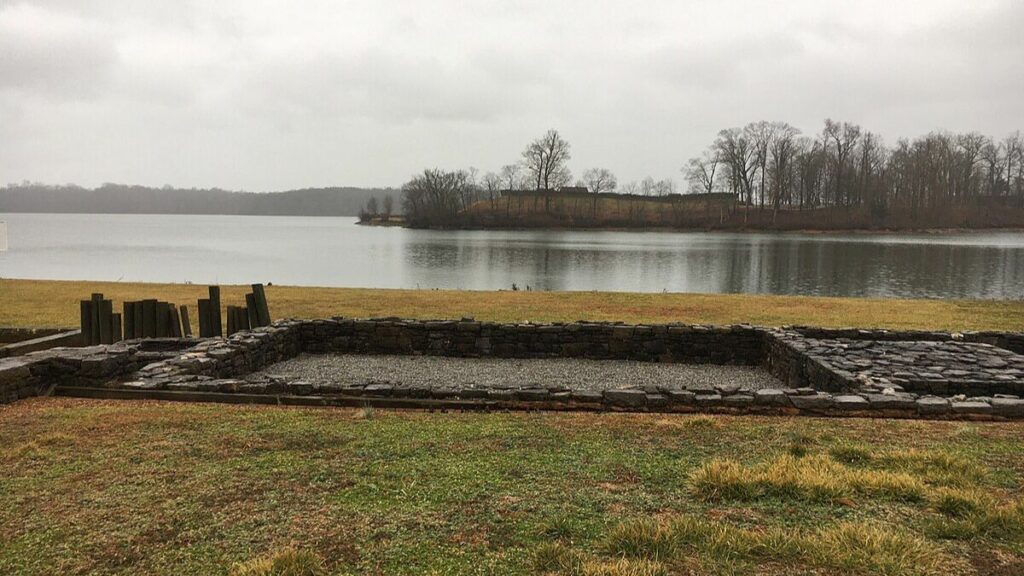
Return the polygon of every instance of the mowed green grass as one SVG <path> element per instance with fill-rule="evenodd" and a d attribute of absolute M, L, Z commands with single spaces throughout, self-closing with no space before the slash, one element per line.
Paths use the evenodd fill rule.
<path fill-rule="evenodd" d="M 1020 506 L 1024 468 L 1024 424 L 880 420 L 603 414 L 505 413 L 439 413 L 105 401 L 39 398 L 0 408 L 0 574 L 265 574 L 273 564 L 312 567 L 321 574 L 765 574 L 1024 574 L 1024 512 Z"/>
<path fill-rule="evenodd" d="M 619 321 L 634 323 L 661 323 L 670 322 L 724 324 L 843 326 L 948 330 L 1024 330 L 1024 301 L 980 301 L 873 299 L 721 294 L 657 294 L 594 292 L 454 291 L 295 287 L 271 286 L 266 289 L 272 315 L 276 318 L 362 317 L 447 318 L 474 317 L 479 320 L 508 322 Z M 78 301 L 97 291 L 114 300 L 115 311 L 120 309 L 122 301 L 152 298 L 190 306 L 193 327 L 197 328 L 196 300 L 207 297 L 206 286 L 195 285 L 0 279 L 0 326 L 45 327 L 75 327 L 80 322 Z M 222 286 L 222 305 L 243 305 L 248 286 Z"/>

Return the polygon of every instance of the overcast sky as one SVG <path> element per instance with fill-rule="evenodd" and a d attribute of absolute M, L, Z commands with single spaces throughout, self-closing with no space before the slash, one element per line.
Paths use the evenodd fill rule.
<path fill-rule="evenodd" d="M 786 121 L 815 134 L 826 117 L 856 122 L 892 141 L 934 130 L 977 131 L 1000 137 L 1024 126 L 1024 0 L 900 0 L 516 1 L 208 1 L 74 0 L 30 2 L 0 0 L 0 183 L 28 180 L 89 185 L 109 182 L 264 190 L 330 185 L 397 186 L 425 167 L 494 169 L 517 160 L 528 141 L 555 127 L 571 142 L 574 174 L 595 166 L 611 168 L 622 182 L 647 176 L 682 179 L 678 168 L 712 141 L 719 130 L 761 119 Z"/>

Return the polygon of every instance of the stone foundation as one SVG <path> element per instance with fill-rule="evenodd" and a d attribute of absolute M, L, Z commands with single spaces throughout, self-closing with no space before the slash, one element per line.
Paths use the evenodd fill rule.
<path fill-rule="evenodd" d="M 56 349 L 0 360 L 0 402 L 57 390 L 59 394 L 234 401 L 272 398 L 274 402 L 348 405 L 371 404 L 435 407 L 456 401 L 460 407 L 527 409 L 574 409 L 678 412 L 683 411 L 954 418 L 1024 418 L 1024 363 L 1024 357 L 1012 351 L 1024 342 L 1021 333 L 987 333 L 957 334 L 800 328 L 766 329 L 747 326 L 633 325 L 604 323 L 538 324 L 502 324 L 472 321 L 358 320 L 287 320 L 225 338 L 140 340 L 80 349 Z M 340 385 L 272 381 L 248 382 L 239 378 L 300 353 L 418 354 L 470 357 L 527 358 L 573 357 L 654 362 L 764 365 L 785 384 L 785 389 L 750 390 L 734 386 L 671 389 L 643 381 L 628 389 L 571 391 L 554 383 L 515 388 L 482 388 L 467 386 L 423 390 L 376 383 Z"/>

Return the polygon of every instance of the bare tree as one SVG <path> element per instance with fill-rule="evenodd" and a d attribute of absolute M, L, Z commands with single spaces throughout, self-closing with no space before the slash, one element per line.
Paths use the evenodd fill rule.
<path fill-rule="evenodd" d="M 830 119 L 826 119 L 825 126 L 822 136 L 825 144 L 825 149 L 833 164 L 834 200 L 837 205 L 849 205 L 851 200 L 844 178 L 846 174 L 850 157 L 861 136 L 861 130 L 859 126 L 846 122 L 835 122 Z"/>
<path fill-rule="evenodd" d="M 682 170 L 688 181 L 691 193 L 712 193 L 714 189 L 716 173 L 720 159 L 720 152 L 716 149 L 705 150 L 701 157 L 692 158 Z"/>
<path fill-rule="evenodd" d="M 793 176 L 792 164 L 797 148 L 797 137 L 801 131 L 786 123 L 772 123 L 769 129 L 768 155 L 770 176 L 770 198 L 773 211 L 773 223 L 776 217 L 784 198 L 788 196 Z"/>
<path fill-rule="evenodd" d="M 474 185 L 470 174 L 467 170 L 449 171 L 435 169 L 426 170 L 403 185 L 403 211 L 410 226 L 428 226 L 449 225 L 457 222 L 469 199 L 479 192 L 479 188 Z"/>
<path fill-rule="evenodd" d="M 652 196 L 656 194 L 657 183 L 652 176 L 647 176 L 640 182 L 639 187 L 639 194 L 646 196 Z"/>
<path fill-rule="evenodd" d="M 500 191 L 503 181 L 501 176 L 492 172 L 487 172 L 482 180 L 482 187 L 491 202 L 493 202 Z"/>
<path fill-rule="evenodd" d="M 500 176 L 502 181 L 502 184 L 506 190 L 517 190 L 522 187 L 521 176 L 521 164 L 508 164 L 501 168 Z"/>
<path fill-rule="evenodd" d="M 568 169 L 567 162 L 571 159 L 570 146 L 568 142 L 562 138 L 556 130 L 552 129 L 547 131 L 545 135 L 531 143 L 522 153 L 524 165 L 533 178 L 537 190 L 551 190 L 567 184 L 571 181 L 571 174 Z"/>
<path fill-rule="evenodd" d="M 610 170 L 602 168 L 593 168 L 584 171 L 581 181 L 581 185 L 585 186 L 591 193 L 597 194 L 614 192 L 617 187 L 617 179 Z"/>
<path fill-rule="evenodd" d="M 720 158 L 726 169 L 727 179 L 732 192 L 742 198 L 747 206 L 753 205 L 753 186 L 752 181 L 757 166 L 756 161 L 756 152 L 744 132 L 737 128 L 721 131 L 713 147 L 720 153 Z"/>
<path fill-rule="evenodd" d="M 581 180 L 581 185 L 585 187 L 593 194 L 591 216 L 596 224 L 597 220 L 598 202 L 598 195 L 602 193 L 614 192 L 617 186 L 617 179 L 610 170 L 602 168 L 593 168 L 585 171 Z"/>
<path fill-rule="evenodd" d="M 394 204 L 394 199 L 390 194 L 385 196 L 382 202 L 382 208 L 383 214 L 386 220 L 390 220 L 390 218 L 393 212 Z"/>

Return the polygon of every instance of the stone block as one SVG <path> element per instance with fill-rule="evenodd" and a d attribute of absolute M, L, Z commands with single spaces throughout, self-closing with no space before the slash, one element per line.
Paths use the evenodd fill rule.
<path fill-rule="evenodd" d="M 916 397 L 910 394 L 898 394 L 865 394 L 865 396 L 871 404 L 872 409 L 887 410 L 912 409 L 917 408 Z"/>
<path fill-rule="evenodd" d="M 300 395 L 308 395 L 312 394 L 314 389 L 313 384 L 302 380 L 298 381 L 287 383 L 287 391 L 289 394 Z"/>
<path fill-rule="evenodd" d="M 605 390 L 603 395 L 606 402 L 613 406 L 637 408 L 646 406 L 647 401 L 647 394 L 641 390 L 624 390 Z"/>
<path fill-rule="evenodd" d="M 570 393 L 570 399 L 575 402 L 586 403 L 601 403 L 603 399 L 603 394 L 601 391 L 591 390 L 575 390 Z"/>
<path fill-rule="evenodd" d="M 952 412 L 956 414 L 990 414 L 993 412 L 993 408 L 991 404 L 985 402 L 975 401 L 958 401 L 951 403 Z"/>
<path fill-rule="evenodd" d="M 870 406 L 870 402 L 866 399 L 858 395 L 839 395 L 834 398 L 836 408 L 843 410 L 867 410 Z"/>
<path fill-rule="evenodd" d="M 761 389 L 754 392 L 755 403 L 768 406 L 790 406 L 791 404 L 789 397 L 783 390 L 777 389 Z"/>
<path fill-rule="evenodd" d="M 997 398 L 992 399 L 990 404 L 995 414 L 1006 417 L 1013 418 L 1024 418 L 1024 400 L 1011 398 Z"/>
<path fill-rule="evenodd" d="M 696 394 L 695 399 L 696 405 L 702 407 L 710 407 L 721 406 L 723 397 L 718 394 Z"/>
<path fill-rule="evenodd" d="M 666 395 L 657 393 L 647 393 L 646 403 L 648 407 L 657 408 L 668 406 L 669 402 L 669 399 Z"/>
<path fill-rule="evenodd" d="M 742 408 L 749 407 L 754 405 L 754 398 L 752 395 L 744 394 L 734 394 L 722 397 L 722 405 L 727 407 Z"/>
<path fill-rule="evenodd" d="M 364 393 L 369 396 L 391 396 L 394 391 L 394 386 L 389 384 L 370 384 L 364 387 Z"/>
<path fill-rule="evenodd" d="M 490 389 L 486 391 L 488 400 L 502 401 L 502 402 L 515 400 L 515 394 L 513 390 L 507 389 Z"/>
<path fill-rule="evenodd" d="M 665 393 L 671 403 L 686 405 L 692 405 L 696 403 L 696 395 L 694 392 L 687 390 L 672 389 L 665 391 Z"/>
<path fill-rule="evenodd" d="M 934 396 L 926 396 L 916 399 L 916 405 L 919 413 L 923 415 L 937 415 L 950 413 L 951 407 L 950 400 Z"/>
<path fill-rule="evenodd" d="M 834 407 L 834 400 L 831 394 L 823 393 L 816 393 L 812 395 L 802 394 L 793 395 L 789 397 L 794 407 L 803 410 L 822 410 Z"/>
<path fill-rule="evenodd" d="M 526 388 L 526 389 L 515 390 L 515 398 L 519 400 L 528 401 L 544 401 L 549 400 L 551 395 L 550 391 L 545 388 Z"/>

